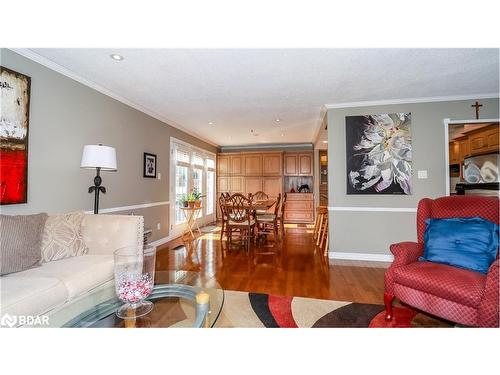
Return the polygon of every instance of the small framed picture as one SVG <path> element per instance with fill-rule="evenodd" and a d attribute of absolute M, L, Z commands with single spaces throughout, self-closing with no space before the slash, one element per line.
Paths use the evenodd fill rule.
<path fill-rule="evenodd" d="M 155 154 L 145 153 L 144 154 L 143 177 L 148 178 L 156 178 L 157 174 L 156 169 L 156 163 L 157 157 Z"/>

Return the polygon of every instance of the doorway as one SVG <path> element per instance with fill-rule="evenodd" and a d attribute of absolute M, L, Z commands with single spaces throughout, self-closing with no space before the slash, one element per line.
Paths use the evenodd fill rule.
<path fill-rule="evenodd" d="M 493 188 L 498 185 L 499 179 L 499 119 L 475 120 L 465 120 L 453 121 L 445 118 L 445 163 L 446 195 L 464 194 L 464 189 L 470 190 L 467 194 L 474 193 L 472 187 L 478 184 L 474 189 L 481 190 L 484 195 L 484 189 L 476 189 L 483 187 Z M 496 188 L 495 194 L 498 194 L 498 188 Z"/>
<path fill-rule="evenodd" d="M 170 203 L 170 236 L 175 237 L 180 236 L 183 232 L 186 221 L 183 211 L 181 209 L 183 199 L 192 192 L 196 192 L 202 194 L 202 208 L 199 212 L 197 218 L 198 225 L 204 225 L 215 221 L 215 208 L 216 155 L 212 153 L 175 138 L 171 138 L 170 145 L 171 150 L 170 169 L 170 197 L 176 201 Z"/>

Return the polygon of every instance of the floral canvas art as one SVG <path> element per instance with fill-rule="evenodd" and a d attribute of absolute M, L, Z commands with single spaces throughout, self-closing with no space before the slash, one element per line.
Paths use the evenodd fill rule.
<path fill-rule="evenodd" d="M 393 113 L 386 114 L 355 116 L 346 116 L 347 194 L 412 194 L 412 156 L 411 133 L 411 113 Z"/>

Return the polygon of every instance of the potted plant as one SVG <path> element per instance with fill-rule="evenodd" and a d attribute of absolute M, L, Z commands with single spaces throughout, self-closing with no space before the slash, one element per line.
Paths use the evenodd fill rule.
<path fill-rule="evenodd" d="M 201 197 L 202 199 L 205 195 L 200 194 L 202 193 L 195 192 L 193 193 L 194 201 L 194 207 L 201 207 Z"/>
<path fill-rule="evenodd" d="M 193 208 L 195 207 L 195 199 L 196 201 L 194 194 L 195 193 L 190 193 L 187 197 L 187 199 L 188 207 Z"/>
<path fill-rule="evenodd" d="M 180 206 L 185 208 L 188 207 L 188 199 L 186 195 L 183 195 L 179 200 Z"/>

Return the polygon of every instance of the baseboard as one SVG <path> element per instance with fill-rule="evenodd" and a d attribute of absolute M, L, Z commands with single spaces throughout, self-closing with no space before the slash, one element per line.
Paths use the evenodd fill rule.
<path fill-rule="evenodd" d="M 329 252 L 328 255 L 330 259 L 349 260 L 369 261 L 384 262 L 392 262 L 394 258 L 392 254 L 377 254 L 363 253 L 341 252 Z"/>
<path fill-rule="evenodd" d="M 179 237 L 181 237 L 181 235 L 169 235 L 169 236 L 161 238 L 155 241 L 149 243 L 147 244 L 153 246 L 157 247 L 173 240 Z"/>

